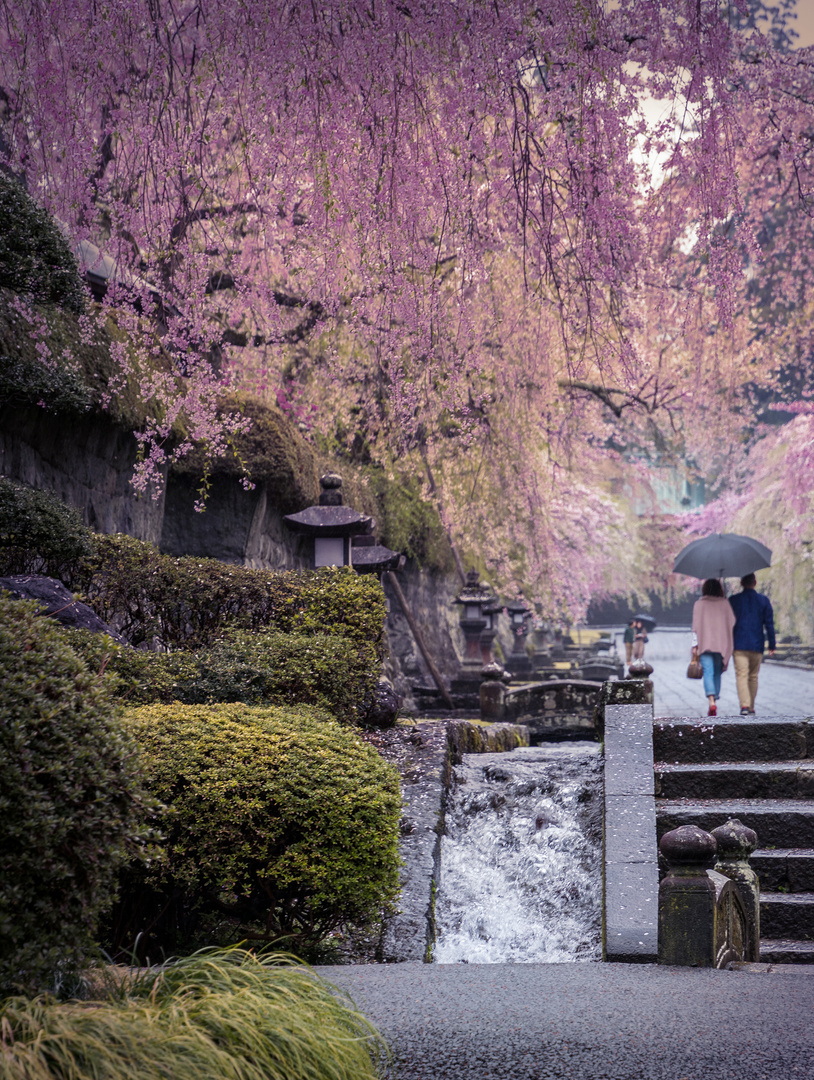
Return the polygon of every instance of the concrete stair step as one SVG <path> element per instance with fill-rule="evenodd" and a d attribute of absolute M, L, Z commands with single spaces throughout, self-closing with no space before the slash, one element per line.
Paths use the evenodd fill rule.
<path fill-rule="evenodd" d="M 751 855 L 750 864 L 759 877 L 761 889 L 767 892 L 776 892 L 780 890 L 793 893 L 814 892 L 814 848 L 806 849 L 799 848 L 791 849 L 776 848 L 771 850 L 758 849 Z"/>
<path fill-rule="evenodd" d="M 758 798 L 795 799 L 814 798 L 814 758 L 784 762 L 708 762 L 703 764 L 682 762 L 657 762 L 654 767 L 656 795 L 670 799 L 683 798 L 698 799 L 723 798 L 754 799 Z"/>
<path fill-rule="evenodd" d="M 778 964 L 814 964 L 814 941 L 804 941 L 789 939 L 776 939 L 762 938 L 760 944 L 760 962 Z"/>
<path fill-rule="evenodd" d="M 814 893 L 810 892 L 793 894 L 779 893 L 765 893 L 761 890 L 760 903 L 760 929 L 769 938 L 777 938 L 803 940 L 814 942 Z"/>
<path fill-rule="evenodd" d="M 759 844 L 764 848 L 785 848 L 791 838 L 800 848 L 814 848 L 814 800 L 784 799 L 656 799 L 656 809 L 658 838 L 671 829 L 692 824 L 709 832 L 733 816 L 757 833 Z"/>
<path fill-rule="evenodd" d="M 814 723 L 808 720 L 764 717 L 736 717 L 709 718 L 673 718 L 656 720 L 654 724 L 654 756 L 657 761 L 672 762 L 705 762 L 790 761 L 809 758 L 814 760 Z"/>

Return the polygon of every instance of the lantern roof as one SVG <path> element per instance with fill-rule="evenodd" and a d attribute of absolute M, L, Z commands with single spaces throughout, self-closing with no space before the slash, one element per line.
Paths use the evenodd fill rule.
<path fill-rule="evenodd" d="M 475 570 L 470 570 L 466 576 L 466 582 L 458 596 L 454 599 L 453 603 L 466 605 L 467 604 L 484 604 L 494 599 L 494 595 L 490 588 L 486 585 L 482 585 L 479 581 L 479 573 Z"/>
<path fill-rule="evenodd" d="M 341 488 L 343 479 L 336 474 L 326 474 L 320 479 L 321 491 L 318 505 L 312 505 L 297 513 L 284 516 L 283 520 L 296 532 L 314 536 L 350 536 L 371 532 L 375 524 L 374 520 L 369 516 L 361 514 L 350 507 L 344 506 Z"/>
<path fill-rule="evenodd" d="M 354 568 L 362 572 L 367 571 L 379 571 L 396 569 L 402 557 L 400 553 L 380 544 L 371 544 L 361 545 L 354 543 L 352 547 L 352 564 Z"/>

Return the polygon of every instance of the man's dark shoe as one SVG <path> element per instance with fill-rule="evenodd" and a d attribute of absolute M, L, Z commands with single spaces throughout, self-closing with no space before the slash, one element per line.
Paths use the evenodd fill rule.
<path fill-rule="evenodd" d="M 750 715 L 754 711 L 747 707 L 741 707 L 740 711 L 740 715 L 743 716 Z"/>

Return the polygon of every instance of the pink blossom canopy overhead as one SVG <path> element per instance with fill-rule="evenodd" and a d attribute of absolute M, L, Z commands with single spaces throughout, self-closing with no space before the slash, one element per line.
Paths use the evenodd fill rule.
<path fill-rule="evenodd" d="M 810 50 L 790 51 L 779 34 L 754 28 L 746 0 L 650 0 L 506 2 L 479 0 L 317 0 L 309 4 L 260 0 L 0 0 L 0 152 L 77 241 L 89 240 L 164 298 L 169 317 L 163 344 L 185 354 L 186 384 L 152 375 L 142 388 L 168 407 L 145 433 L 145 482 L 178 410 L 185 409 L 192 436 L 221 451 L 230 428 L 213 415 L 220 381 L 251 378 L 255 391 L 291 375 L 290 348 L 340 326 L 362 348 L 353 352 L 354 401 L 369 425 L 419 442 L 449 415 L 464 439 L 494 415 L 501 396 L 515 431 L 532 422 L 551 456 L 567 417 L 561 409 L 564 387 L 579 421 L 596 428 L 582 394 L 617 416 L 700 409 L 697 373 L 730 389 L 747 381 L 751 353 L 739 344 L 724 365 L 707 332 L 712 325 L 736 338 L 747 300 L 747 280 L 760 264 L 766 213 L 783 203 L 788 236 L 811 227 L 814 61 Z M 647 125 L 641 103 L 650 98 L 669 103 L 658 125 Z M 795 280 L 802 244 L 777 272 Z M 669 379 L 661 366 L 669 343 L 672 368 Z M 347 373 L 337 354 L 336 381 Z"/>

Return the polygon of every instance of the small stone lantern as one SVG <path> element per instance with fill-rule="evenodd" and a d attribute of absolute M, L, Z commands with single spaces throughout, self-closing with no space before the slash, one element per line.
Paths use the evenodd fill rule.
<path fill-rule="evenodd" d="M 521 593 L 517 599 L 506 604 L 506 610 L 509 616 L 513 638 L 512 652 L 507 659 L 506 667 L 513 675 L 524 676 L 531 675 L 532 665 L 526 650 L 526 639 L 528 632 L 528 617 L 532 614 L 532 610 L 526 602 Z"/>
<path fill-rule="evenodd" d="M 373 532 L 375 525 L 375 519 L 371 519 L 370 532 L 354 535 L 352 539 L 351 552 L 352 564 L 358 573 L 376 573 L 381 575 L 384 571 L 400 569 L 406 562 L 404 555 L 376 542 Z"/>
<path fill-rule="evenodd" d="M 497 632 L 498 618 L 503 609 L 503 604 L 497 596 L 493 596 L 484 605 L 482 610 L 486 624 L 480 635 L 480 645 L 483 665 L 488 666 L 495 663 L 492 648 Z"/>
<path fill-rule="evenodd" d="M 311 506 L 296 514 L 286 515 L 283 519 L 293 531 L 313 538 L 313 548 L 311 556 L 311 567 L 315 569 L 328 566 L 346 566 L 353 565 L 351 538 L 357 535 L 370 533 L 373 527 L 373 519 L 343 505 L 342 478 L 336 474 L 326 474 L 320 479 L 321 491 L 318 505 Z"/>
<path fill-rule="evenodd" d="M 479 574 L 475 569 L 467 573 L 465 585 L 453 602 L 462 606 L 460 624 L 465 640 L 465 653 L 458 676 L 451 684 L 452 692 L 458 694 L 474 693 L 479 694 L 481 678 L 481 670 L 484 665 L 481 643 L 481 636 L 491 619 L 484 616 L 484 608 L 493 598 L 493 593 L 479 583 Z"/>

